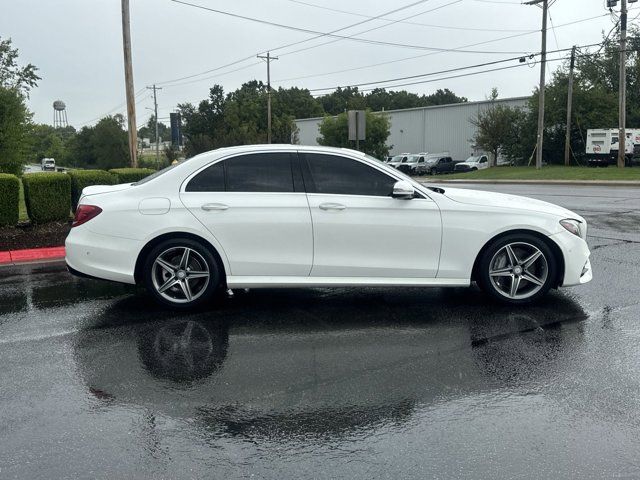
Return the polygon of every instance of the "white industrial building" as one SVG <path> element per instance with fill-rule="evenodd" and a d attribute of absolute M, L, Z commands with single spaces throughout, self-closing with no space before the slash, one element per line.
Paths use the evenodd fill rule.
<path fill-rule="evenodd" d="M 428 152 L 449 152 L 454 160 L 464 160 L 474 152 L 474 145 L 472 140 L 475 134 L 475 128 L 470 121 L 483 109 L 487 108 L 491 101 L 490 100 L 470 102 L 378 112 L 389 115 L 391 123 L 389 139 L 390 154 Z M 295 120 L 298 130 L 298 143 L 302 145 L 318 145 L 319 127 L 322 117 Z M 526 107 L 529 97 L 516 97 L 504 99 L 497 99 L 496 103 L 512 107 Z"/>

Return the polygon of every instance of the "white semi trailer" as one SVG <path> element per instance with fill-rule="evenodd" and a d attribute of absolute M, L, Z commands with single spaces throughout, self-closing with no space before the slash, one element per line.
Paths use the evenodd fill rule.
<path fill-rule="evenodd" d="M 586 155 L 589 166 L 601 166 L 616 165 L 619 149 L 619 129 L 607 128 L 605 129 L 588 129 L 586 143 Z M 627 164 L 631 165 L 631 160 L 634 154 L 640 153 L 640 129 L 626 129 L 625 154 Z"/>

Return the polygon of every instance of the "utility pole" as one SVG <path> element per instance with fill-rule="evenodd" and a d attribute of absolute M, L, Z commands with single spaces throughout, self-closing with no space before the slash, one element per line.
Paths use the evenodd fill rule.
<path fill-rule="evenodd" d="M 121 0 L 122 20 L 123 46 L 126 95 L 130 158 L 132 167 L 137 168 L 137 141 L 136 118 L 134 95 L 133 75 L 131 51 L 129 0 Z"/>
<path fill-rule="evenodd" d="M 565 147 L 564 162 L 565 166 L 570 166 L 570 137 L 571 129 L 572 107 L 573 86 L 574 78 L 574 73 L 576 50 L 576 46 L 572 46 L 568 84 L 567 111 L 567 118 L 565 142 Z"/>
<path fill-rule="evenodd" d="M 626 37 L 627 25 L 627 0 L 621 0 L 620 31 L 620 46 L 619 97 L 619 114 L 618 159 L 617 164 L 618 168 L 624 168 L 625 164 L 626 144 L 626 47 L 627 41 Z"/>
<path fill-rule="evenodd" d="M 278 60 L 278 57 L 270 56 L 270 52 L 267 52 L 266 56 L 262 55 L 257 55 L 257 58 L 261 59 L 266 60 L 267 68 L 267 121 L 268 125 L 267 134 L 267 143 L 271 144 L 272 133 L 271 122 L 271 96 L 270 73 L 270 60 Z"/>
<path fill-rule="evenodd" d="M 548 0 L 532 0 L 524 3 L 527 5 L 536 5 L 542 3 L 543 16 L 541 33 L 542 31 L 541 62 L 540 75 L 539 98 L 538 129 L 537 135 L 536 158 L 536 169 L 540 169 L 542 166 L 542 153 L 544 129 L 545 86 L 546 70 L 546 53 L 547 22 Z"/>
<path fill-rule="evenodd" d="M 156 165 L 158 168 L 160 164 L 159 155 L 159 143 L 158 120 L 158 113 L 157 94 L 157 90 L 161 90 L 162 88 L 158 86 L 157 88 L 155 84 L 151 87 L 147 87 L 147 89 L 152 89 L 153 91 L 154 104 L 155 126 L 156 160 Z"/>

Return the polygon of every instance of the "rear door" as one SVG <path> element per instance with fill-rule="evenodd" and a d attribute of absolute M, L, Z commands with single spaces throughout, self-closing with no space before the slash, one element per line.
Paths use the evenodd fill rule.
<path fill-rule="evenodd" d="M 300 156 L 313 223 L 314 245 L 314 258 L 311 277 L 336 277 L 432 278 L 436 276 L 439 262 L 441 235 L 441 223 L 440 212 L 435 202 L 421 194 L 410 200 L 391 197 L 395 178 L 363 161 L 332 154 L 300 152 Z"/>
<path fill-rule="evenodd" d="M 222 245 L 230 265 L 230 276 L 306 276 L 310 273 L 313 251 L 313 242 L 310 210 L 304 190 L 296 152 L 269 152 L 244 154 L 217 161 L 198 171 L 182 185 L 181 200 L 193 214 Z"/>

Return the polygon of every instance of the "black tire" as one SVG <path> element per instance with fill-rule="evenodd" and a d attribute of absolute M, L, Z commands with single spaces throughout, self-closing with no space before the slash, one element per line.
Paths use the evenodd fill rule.
<path fill-rule="evenodd" d="M 143 270 L 143 282 L 150 295 L 158 302 L 173 309 L 184 310 L 192 309 L 208 301 L 220 284 L 220 269 L 215 258 L 208 248 L 199 242 L 188 238 L 176 238 L 164 241 L 151 250 L 144 261 Z M 173 274 L 166 268 L 155 262 L 160 258 L 175 268 Z M 188 265 L 184 266 L 180 262 L 184 258 L 179 252 L 190 251 L 187 255 Z M 170 283 L 173 277 L 175 284 L 165 289 L 165 293 L 161 293 L 159 289 Z M 187 291 L 191 294 L 192 300 L 188 299 Z M 194 273 L 194 278 L 189 277 L 189 272 Z M 176 260 L 170 260 L 173 255 Z M 187 284 L 186 290 L 182 285 Z M 205 272 L 208 276 L 204 276 Z M 171 298 L 175 298 L 172 302 Z"/>
<path fill-rule="evenodd" d="M 475 167 L 474 167 L 470 170 L 472 171 L 476 171 L 479 170 Z"/>
<path fill-rule="evenodd" d="M 477 264 L 475 279 L 479 287 L 492 298 L 503 303 L 512 304 L 525 304 L 533 302 L 545 295 L 557 283 L 558 262 L 552 250 L 545 242 L 535 235 L 524 233 L 517 233 L 504 236 L 492 242 L 484 251 Z M 537 250 L 540 254 L 531 266 L 525 268 L 525 262 Z M 516 262 L 510 262 L 506 246 L 510 246 L 512 251 L 515 255 Z M 512 295 L 514 282 L 517 282 L 515 288 L 516 296 Z M 533 280 L 540 282 L 534 284 Z M 511 269 L 510 273 L 506 271 Z"/>
<path fill-rule="evenodd" d="M 429 174 L 432 175 L 432 176 L 437 175 L 437 169 L 433 168 L 431 170 L 430 168 Z"/>

